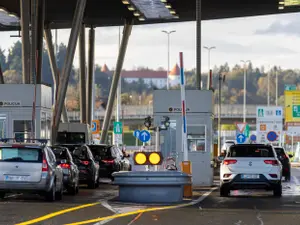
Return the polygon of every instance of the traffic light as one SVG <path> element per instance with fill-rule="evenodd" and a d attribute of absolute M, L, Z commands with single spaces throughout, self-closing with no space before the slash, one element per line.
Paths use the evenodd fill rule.
<path fill-rule="evenodd" d="M 134 164 L 137 165 L 161 165 L 163 161 L 163 157 L 161 152 L 135 152 L 134 155 L 133 160 L 134 158 Z"/>
<path fill-rule="evenodd" d="M 145 118 L 145 121 L 144 124 L 146 128 L 147 126 L 148 130 L 151 126 L 151 117 L 149 116 Z"/>

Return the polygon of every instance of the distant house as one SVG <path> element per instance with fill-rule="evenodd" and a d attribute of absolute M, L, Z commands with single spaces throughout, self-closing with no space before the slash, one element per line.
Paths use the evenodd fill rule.
<path fill-rule="evenodd" d="M 167 85 L 167 71 L 162 71 L 142 70 L 134 70 L 130 71 L 126 70 L 122 70 L 121 76 L 126 82 L 130 83 L 134 82 L 138 82 L 139 79 L 143 79 L 144 83 L 150 85 L 148 86 L 152 85 L 160 89 L 165 88 Z M 180 83 L 180 70 L 177 64 L 176 64 L 172 71 L 170 73 L 169 78 L 170 86 L 177 85 Z M 101 71 L 106 73 L 111 76 L 112 76 L 113 73 L 109 70 L 106 64 L 102 67 Z"/>

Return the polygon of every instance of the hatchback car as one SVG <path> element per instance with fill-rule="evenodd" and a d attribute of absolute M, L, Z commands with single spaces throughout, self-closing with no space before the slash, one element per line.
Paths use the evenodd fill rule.
<path fill-rule="evenodd" d="M 79 171 L 77 165 L 74 163 L 73 158 L 71 154 L 68 149 L 64 147 L 60 147 L 56 146 L 57 147 L 51 147 L 56 157 L 57 163 L 63 170 L 63 178 L 64 186 L 70 194 L 74 195 L 78 193 L 79 187 Z"/>
<path fill-rule="evenodd" d="M 62 168 L 57 166 L 55 155 L 49 147 L 36 143 L 0 143 L 0 197 L 4 198 L 6 193 L 13 192 L 22 192 L 20 193 L 28 192 L 42 195 L 49 201 L 60 200 L 62 199 L 63 191 L 63 175 Z"/>
<path fill-rule="evenodd" d="M 282 188 L 281 181 L 282 177 L 281 170 L 282 167 L 280 161 L 278 161 L 274 148 L 270 145 L 256 144 L 238 144 L 230 146 L 230 147 L 221 165 L 220 176 L 220 196 L 228 196 L 231 190 L 250 189 L 258 189 L 273 190 L 274 196 L 282 196 Z"/>
<path fill-rule="evenodd" d="M 124 171 L 130 171 L 131 169 L 131 165 L 129 160 L 128 159 L 129 155 L 124 156 L 122 151 L 117 147 L 112 145 L 87 145 L 95 158 L 95 160 L 99 162 L 99 176 L 102 177 L 109 178 L 113 180 L 113 176 L 111 175 L 115 172 Z"/>
<path fill-rule="evenodd" d="M 290 181 L 291 177 L 291 166 L 290 159 L 288 159 L 292 157 L 292 155 L 288 155 L 285 151 L 283 147 L 275 146 L 277 147 L 274 147 L 278 158 L 280 161 L 282 165 L 282 175 L 285 179 L 286 181 Z"/>

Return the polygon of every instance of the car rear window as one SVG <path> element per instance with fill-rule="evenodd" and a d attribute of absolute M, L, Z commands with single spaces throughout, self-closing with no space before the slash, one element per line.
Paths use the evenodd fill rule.
<path fill-rule="evenodd" d="M 275 148 L 275 150 L 278 156 L 279 155 L 285 155 L 285 153 L 284 149 L 280 148 Z"/>
<path fill-rule="evenodd" d="M 264 146 L 254 146 L 256 145 L 248 146 L 244 146 L 234 145 L 236 146 L 231 146 L 228 152 L 227 158 L 228 157 L 274 157 L 274 153 L 272 147 Z"/>
<path fill-rule="evenodd" d="M 89 145 L 89 147 L 94 157 L 97 156 L 99 156 L 101 159 L 110 158 L 112 157 L 111 150 L 111 146 L 95 146 Z"/>
<path fill-rule="evenodd" d="M 68 155 L 66 150 L 65 149 L 57 148 L 52 148 L 53 152 L 54 153 L 57 160 L 59 160 L 64 159 L 69 160 L 69 155 Z"/>
<path fill-rule="evenodd" d="M 43 158 L 42 150 L 38 148 L 25 148 L 27 147 L 21 148 L 5 147 L 1 147 L 0 150 L 0 161 L 19 162 L 42 162 L 42 156 Z"/>

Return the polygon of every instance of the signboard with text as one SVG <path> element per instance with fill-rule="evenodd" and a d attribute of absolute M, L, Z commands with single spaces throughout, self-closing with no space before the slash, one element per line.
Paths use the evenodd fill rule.
<path fill-rule="evenodd" d="M 282 107 L 272 106 L 268 107 L 262 106 L 257 106 L 256 113 L 256 118 L 257 122 L 256 129 L 256 135 L 257 143 L 267 143 L 271 142 L 274 143 L 278 143 L 283 130 L 283 111 Z"/>
<path fill-rule="evenodd" d="M 285 100 L 285 122 L 300 122 L 300 91 L 298 90 L 295 90 L 291 91 L 286 91 L 284 92 Z"/>

